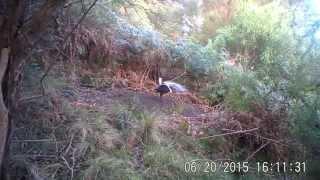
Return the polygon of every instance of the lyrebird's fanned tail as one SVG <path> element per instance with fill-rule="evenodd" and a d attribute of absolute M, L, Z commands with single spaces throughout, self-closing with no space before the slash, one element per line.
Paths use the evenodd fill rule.
<path fill-rule="evenodd" d="M 168 81 L 162 82 L 162 78 L 160 76 L 159 81 L 159 86 L 154 90 L 159 93 L 160 93 L 160 97 L 165 94 L 170 92 L 173 93 L 177 93 L 186 92 L 188 91 L 183 85 L 176 83 L 172 81 Z"/>
<path fill-rule="evenodd" d="M 186 92 L 187 90 L 183 85 L 170 81 L 167 81 L 163 82 L 163 84 L 168 86 L 171 90 L 171 91 L 175 93 L 180 92 Z"/>

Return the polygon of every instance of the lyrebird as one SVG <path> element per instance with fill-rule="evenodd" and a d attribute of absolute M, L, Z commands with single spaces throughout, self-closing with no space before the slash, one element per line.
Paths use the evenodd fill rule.
<path fill-rule="evenodd" d="M 155 91 L 160 94 L 160 100 L 164 94 L 171 93 L 177 93 L 186 92 L 187 90 L 183 85 L 176 83 L 172 81 L 166 81 L 162 82 L 162 78 L 159 78 L 159 84 L 157 88 L 156 87 Z"/>

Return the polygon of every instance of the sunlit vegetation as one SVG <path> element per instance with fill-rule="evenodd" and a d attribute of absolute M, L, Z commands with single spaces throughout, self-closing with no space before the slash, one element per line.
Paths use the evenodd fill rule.
<path fill-rule="evenodd" d="M 320 5 L 313 1 L 233 0 L 162 0 L 99 0 L 88 0 L 67 3 L 58 8 L 53 21 L 32 49 L 20 48 L 21 54 L 16 58 L 23 57 L 30 51 L 27 61 L 21 65 L 20 82 L 14 92 L 16 99 L 12 106 L 12 127 L 9 139 L 8 174 L 9 179 L 113 179 L 117 180 L 168 179 L 319 179 L 320 149 L 320 32 Z M 168 94 L 161 98 L 154 91 L 160 76 L 165 80 L 173 80 L 186 86 L 189 92 L 184 94 Z M 306 162 L 306 173 L 302 166 L 297 173 L 293 167 L 284 170 L 283 162 Z M 230 162 L 241 163 L 248 162 L 248 167 L 231 170 Z M 266 169 L 256 165 L 263 162 L 280 163 L 278 170 L 275 165 Z M 37 37 L 30 33 L 21 34 L 21 38 L 37 41 Z M 206 163 L 215 162 L 219 167 L 206 171 Z M 190 165 L 196 161 L 201 166 L 196 168 Z"/>

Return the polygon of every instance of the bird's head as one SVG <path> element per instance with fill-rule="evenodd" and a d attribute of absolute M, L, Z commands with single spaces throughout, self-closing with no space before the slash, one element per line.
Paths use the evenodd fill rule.
<path fill-rule="evenodd" d="M 159 91 L 158 87 L 153 90 L 156 92 L 158 92 Z"/>

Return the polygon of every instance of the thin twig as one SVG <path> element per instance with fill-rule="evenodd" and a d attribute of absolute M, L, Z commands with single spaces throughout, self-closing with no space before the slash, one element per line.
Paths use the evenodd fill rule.
<path fill-rule="evenodd" d="M 205 139 L 218 137 L 223 136 L 238 134 L 245 133 L 258 130 L 260 128 L 252 128 L 254 129 L 243 130 L 232 132 L 220 134 L 215 135 L 211 136 L 203 137 L 198 139 Z"/>
<path fill-rule="evenodd" d="M 246 133 L 246 134 L 254 136 L 257 136 L 262 139 L 271 141 L 277 144 L 289 147 L 289 145 L 282 143 L 284 142 L 279 141 L 269 138 L 259 135 L 252 134 L 250 133 Z"/>
<path fill-rule="evenodd" d="M 66 42 L 68 39 L 78 27 L 80 25 L 87 15 L 95 5 L 96 4 L 98 0 L 95 0 L 90 6 L 87 10 L 82 16 L 78 22 L 68 34 L 66 35 L 65 40 Z"/>
<path fill-rule="evenodd" d="M 56 140 L 52 139 L 37 139 L 33 140 L 11 140 L 11 142 L 53 142 Z"/>
<path fill-rule="evenodd" d="M 66 155 L 69 151 L 72 146 L 73 140 L 74 138 L 74 134 L 71 134 L 71 137 L 67 147 L 64 152 L 64 155 Z"/>
<path fill-rule="evenodd" d="M 283 143 L 283 142 L 273 139 L 269 138 L 259 135 L 253 134 L 249 132 L 245 132 L 245 134 L 258 137 L 259 138 L 273 142 L 277 144 L 279 144 L 285 146 L 290 146 L 288 145 Z M 227 130 L 235 132 L 235 130 L 229 129 L 224 129 L 222 130 Z"/>
<path fill-rule="evenodd" d="M 19 154 L 17 155 L 13 155 L 13 158 L 20 158 L 20 157 L 24 158 L 28 157 L 29 158 L 58 158 L 58 156 L 56 155 L 47 155 L 33 154 Z"/>
<path fill-rule="evenodd" d="M 262 145 L 255 151 L 250 155 L 247 157 L 245 161 L 247 162 L 257 153 L 269 144 L 270 144 L 270 141 L 268 141 L 268 142 Z"/>
<path fill-rule="evenodd" d="M 70 171 L 71 172 L 71 176 L 70 179 L 72 180 L 74 176 L 74 168 L 73 170 L 74 166 L 73 168 L 74 164 L 74 161 L 72 166 L 70 166 L 70 165 L 66 159 L 64 158 L 66 157 L 61 156 L 61 160 L 62 158 L 65 163 L 67 167 Z"/>
<path fill-rule="evenodd" d="M 76 162 L 75 155 L 76 151 L 75 147 L 73 150 L 71 160 L 72 158 L 72 168 L 74 169 Z M 72 179 L 74 175 L 74 171 L 72 171 Z"/>
<path fill-rule="evenodd" d="M 186 73 L 186 68 L 185 66 L 184 72 L 170 80 L 170 81 L 174 81 L 179 78 L 185 75 Z"/>
<path fill-rule="evenodd" d="M 61 46 L 65 46 L 64 45 L 68 40 L 74 32 L 82 22 L 90 11 L 94 7 L 98 0 L 95 0 L 90 6 L 87 10 L 81 17 L 77 23 L 67 35 L 65 36 L 64 41 L 63 41 Z M 42 91 L 42 95 L 45 95 L 45 91 L 43 82 L 46 77 L 56 63 L 56 59 L 59 57 L 62 52 L 60 50 L 50 65 L 41 78 L 40 81 Z"/>
<path fill-rule="evenodd" d="M 65 4 L 63 8 L 67 8 L 72 5 L 79 3 L 82 3 L 82 0 L 77 0 L 79 1 L 68 2 L 70 3 Z"/>
<path fill-rule="evenodd" d="M 146 78 L 148 75 L 150 71 L 151 67 L 151 65 L 149 65 L 144 71 L 140 80 L 140 86 L 139 84 L 140 88 L 144 88 L 143 83 L 146 79 Z"/>
<path fill-rule="evenodd" d="M 33 96 L 20 98 L 18 101 L 20 103 L 24 101 L 28 101 L 34 99 L 40 98 L 44 96 L 42 95 L 35 95 Z"/>

